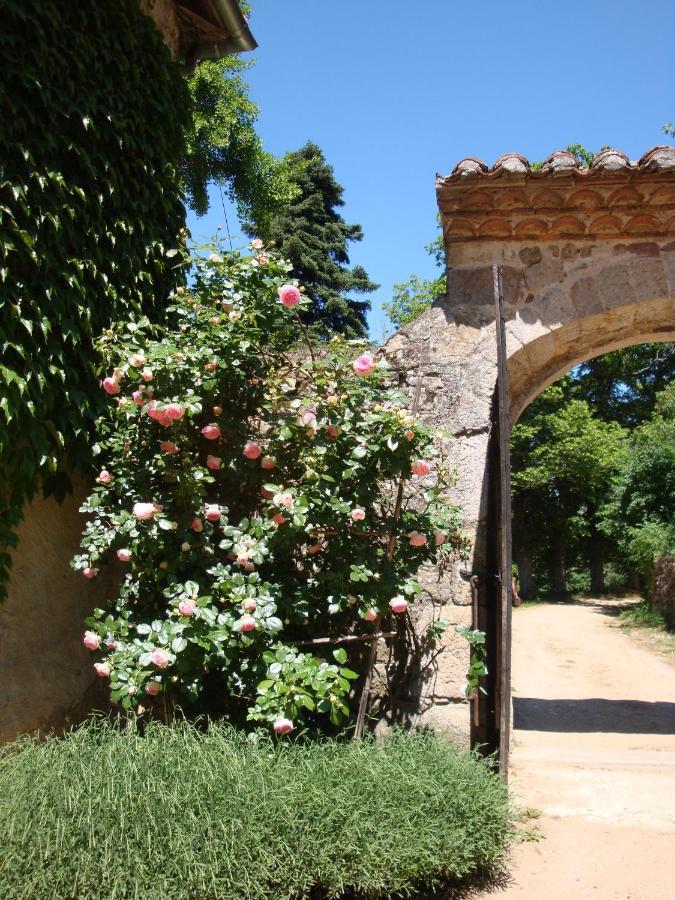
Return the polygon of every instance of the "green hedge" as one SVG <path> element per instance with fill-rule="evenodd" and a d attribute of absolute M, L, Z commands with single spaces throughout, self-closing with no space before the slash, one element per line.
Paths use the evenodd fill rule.
<path fill-rule="evenodd" d="M 150 725 L 144 734 L 121 732 L 104 723 L 87 725 L 61 739 L 22 742 L 6 747 L 0 758 L 0 895 L 6 900 L 17 898 L 136 898 L 144 900 L 199 898 L 246 898 L 250 900 L 337 896 L 346 890 L 372 898 L 429 890 L 441 883 L 457 881 L 502 859 L 512 835 L 506 789 L 483 761 L 430 734 L 395 734 L 381 744 L 326 741 L 315 743 L 257 741 L 220 725 L 201 733 L 189 725 Z"/>
<path fill-rule="evenodd" d="M 0 427 L 0 592 L 7 577 L 8 554 L 23 503 L 31 496 L 40 474 L 47 493 L 62 495 L 69 485 L 61 466 L 86 470 L 91 460 L 90 427 L 100 410 L 93 340 L 109 323 L 137 309 L 156 314 L 177 278 L 167 251 L 176 246 L 185 217 L 175 170 L 183 148 L 183 127 L 188 122 L 190 103 L 187 89 L 152 21 L 140 12 L 138 0 L 0 0 L 0 54 L 3 70 L 0 86 Z"/>

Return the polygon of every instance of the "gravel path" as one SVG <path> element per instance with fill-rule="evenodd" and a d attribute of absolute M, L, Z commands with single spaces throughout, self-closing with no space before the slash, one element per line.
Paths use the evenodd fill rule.
<path fill-rule="evenodd" d="M 675 897 L 675 667 L 623 632 L 615 619 L 620 605 L 617 601 L 591 600 L 573 604 L 544 604 L 513 610 L 513 664 L 514 730 L 509 784 L 520 806 L 542 813 L 528 824 L 542 833 L 543 839 L 516 845 L 510 866 L 511 884 L 479 896 L 526 900 L 668 900 Z"/>

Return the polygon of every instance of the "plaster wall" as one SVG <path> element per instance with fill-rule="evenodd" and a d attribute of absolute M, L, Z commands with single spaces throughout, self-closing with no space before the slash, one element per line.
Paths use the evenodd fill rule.
<path fill-rule="evenodd" d="M 17 531 L 19 543 L 13 557 L 9 595 L 0 606 L 0 741 L 6 741 L 23 732 L 59 730 L 69 723 L 78 722 L 96 703 L 104 703 L 104 693 L 97 683 L 89 652 L 82 646 L 83 620 L 102 600 L 116 574 L 112 568 L 104 569 L 96 579 L 89 581 L 69 568 L 69 561 L 78 550 L 85 517 L 77 511 L 88 491 L 83 483 L 78 483 L 74 494 L 62 504 L 36 497 L 24 510 L 24 519 Z"/>

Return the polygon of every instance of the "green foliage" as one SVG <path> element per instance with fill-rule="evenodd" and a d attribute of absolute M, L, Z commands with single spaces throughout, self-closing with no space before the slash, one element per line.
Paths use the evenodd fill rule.
<path fill-rule="evenodd" d="M 479 690 L 485 694 L 484 688 L 479 687 L 481 678 L 488 674 L 486 650 L 486 634 L 479 630 L 471 629 L 468 625 L 458 624 L 455 629 L 457 634 L 465 638 L 471 647 L 469 670 L 467 676 L 467 683 L 465 690 L 467 697 L 471 697 Z"/>
<path fill-rule="evenodd" d="M 383 308 L 394 328 L 398 329 L 410 323 L 420 316 L 433 302 L 445 295 L 447 283 L 445 273 L 434 279 L 425 279 L 414 272 L 408 280 L 394 285 L 394 292 L 391 303 L 384 303 Z M 440 230 L 440 217 L 436 216 L 439 232 L 432 242 L 425 245 L 425 250 L 434 260 L 437 267 L 444 270 L 445 264 L 445 256 L 443 236 Z"/>
<path fill-rule="evenodd" d="M 533 558 L 551 560 L 555 552 L 564 553 L 566 558 L 588 538 L 595 527 L 596 514 L 625 455 L 625 436 L 622 428 L 615 423 L 602 421 L 594 415 L 588 403 L 571 397 L 571 383 L 569 378 L 548 388 L 533 401 L 513 429 L 511 441 L 514 545 L 527 548 Z"/>
<path fill-rule="evenodd" d="M 407 896 L 428 896 L 446 881 L 456 881 L 503 860 L 513 836 L 506 788 L 487 763 L 430 734 L 395 734 L 383 741 L 292 743 L 274 746 L 268 739 L 255 741 L 218 724 L 200 732 L 184 723 L 168 727 L 153 723 L 142 735 L 134 731 L 121 732 L 106 724 L 90 724 L 57 740 L 27 741 L 5 746 L 0 757 L 0 836 L 3 848 L 0 893 L 5 900 L 57 900 L 107 897 L 152 900 L 296 900 L 343 895 L 383 899 L 401 890 Z"/>
<path fill-rule="evenodd" d="M 625 459 L 602 511 L 602 530 L 615 540 L 627 557 L 645 577 L 646 585 L 650 582 L 655 557 L 675 550 L 675 512 L 673 504 L 675 493 L 675 381 L 658 396 L 652 418 L 633 431 L 630 443 L 630 452 Z"/>
<path fill-rule="evenodd" d="M 587 401 L 596 415 L 608 422 L 617 422 L 625 427 L 634 428 L 647 420 L 653 412 L 658 394 L 666 388 L 675 378 L 675 343 L 648 343 L 635 345 L 592 358 L 582 363 L 572 371 L 567 382 L 571 396 Z"/>
<path fill-rule="evenodd" d="M 0 551 L 15 543 L 13 533 L 25 501 L 33 495 L 40 475 L 45 493 L 62 497 L 70 486 L 64 468 L 90 471 L 92 426 L 100 408 L 94 339 L 112 320 L 132 312 L 156 315 L 177 277 L 168 253 L 177 245 L 184 214 L 172 165 L 182 154 L 181 125 L 185 123 L 189 101 L 185 87 L 152 21 L 141 13 L 136 0 L 66 3 L 47 0 L 4 0 L 1 38 L 3 81 L 0 93 L 0 328 Z M 0 592 L 8 576 L 8 556 L 0 553 Z"/>
<path fill-rule="evenodd" d="M 216 60 L 202 60 L 188 82 L 192 103 L 192 116 L 186 135 L 186 154 L 181 167 L 188 203 L 200 216 L 208 211 L 208 184 L 213 183 L 223 186 L 232 200 L 236 202 L 240 219 L 249 223 L 254 233 L 264 233 L 269 226 L 269 216 L 291 200 L 296 189 L 289 180 L 290 174 L 287 164 L 264 150 L 255 128 L 259 112 L 257 105 L 250 100 L 247 85 L 241 74 L 253 64 L 233 55 Z"/>
<path fill-rule="evenodd" d="M 418 318 L 434 301 L 442 296 L 445 292 L 446 280 L 444 276 L 431 280 L 423 278 L 417 274 L 412 274 L 408 281 L 395 284 L 393 290 L 394 291 L 391 303 L 383 303 L 383 308 L 394 328 L 398 329 Z"/>
<path fill-rule="evenodd" d="M 656 629 L 662 631 L 667 631 L 666 623 L 662 614 L 656 610 L 652 609 L 647 601 L 644 601 L 630 606 L 620 611 L 619 617 L 620 623 L 623 627 L 629 628 L 636 627 L 641 628 Z"/>
<path fill-rule="evenodd" d="M 675 138 L 675 124 L 667 123 L 662 126 L 662 132 L 671 138 Z"/>
<path fill-rule="evenodd" d="M 159 694 L 166 700 L 269 724 L 286 717 L 319 727 L 326 718 L 335 726 L 344 718 L 355 673 L 345 665 L 347 651 L 297 652 L 296 647 L 315 637 L 340 637 L 360 630 L 377 615 L 393 616 L 389 604 L 395 598 L 412 602 L 420 588 L 413 576 L 420 564 L 446 561 L 460 545 L 458 511 L 445 501 L 451 473 L 440 453 L 432 473 L 416 475 L 413 469 L 444 437 L 414 421 L 405 408 L 408 400 L 387 386 L 387 368 L 339 337 L 314 349 L 297 313 L 309 310 L 310 300 L 287 283 L 290 265 L 255 241 L 252 254 L 215 252 L 196 258 L 191 287 L 176 290 L 170 327 L 151 326 L 147 320 L 121 324 L 103 334 L 100 351 L 114 373 L 103 383 L 118 400 L 99 425 L 99 484 L 83 507 L 89 519 L 75 568 L 92 578 L 111 553 L 125 559 L 126 573 L 118 595 L 89 619 L 88 643 L 99 653 L 98 674 L 110 677 L 112 699 L 128 708 Z M 399 517 L 394 510 L 399 484 L 405 501 Z M 279 291 L 294 294 L 292 307 L 281 305 Z"/>
<path fill-rule="evenodd" d="M 303 320 L 317 336 L 326 339 L 336 334 L 342 334 L 351 339 L 366 336 L 366 314 L 370 306 L 369 301 L 354 297 L 372 292 L 377 288 L 362 266 L 349 267 L 349 244 L 363 240 L 363 233 L 360 225 L 346 223 L 338 209 L 344 205 L 342 187 L 335 179 L 332 166 L 328 164 L 321 149 L 309 141 L 305 146 L 287 156 L 285 162 L 291 173 L 291 184 L 297 195 L 263 227 L 259 221 L 249 224 L 248 233 L 259 235 L 275 245 L 281 254 L 291 262 L 293 275 L 303 282 L 313 306 L 303 312 Z"/>

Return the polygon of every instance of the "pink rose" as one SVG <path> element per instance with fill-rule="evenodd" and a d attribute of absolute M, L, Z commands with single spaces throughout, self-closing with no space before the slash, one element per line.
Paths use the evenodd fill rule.
<path fill-rule="evenodd" d="M 337 427 L 331 424 L 326 427 L 325 435 L 327 439 L 334 439 L 339 436 L 339 432 Z"/>
<path fill-rule="evenodd" d="M 99 474 L 98 481 L 104 484 L 108 484 L 112 481 L 112 476 L 110 472 L 106 470 L 102 470 Z"/>
<path fill-rule="evenodd" d="M 279 502 L 284 506 L 290 510 L 294 505 L 294 499 L 291 493 L 285 492 L 280 495 Z"/>
<path fill-rule="evenodd" d="M 119 644 L 115 639 L 110 638 L 105 641 L 105 645 L 107 649 L 114 650 L 119 649 Z"/>
<path fill-rule="evenodd" d="M 301 301 L 301 294 L 298 288 L 290 284 L 286 284 L 278 288 L 278 294 L 280 302 L 285 306 L 289 308 L 295 307 Z"/>
<path fill-rule="evenodd" d="M 214 325 L 218 324 L 220 320 L 217 316 L 211 316 L 209 320 L 210 324 Z"/>
<path fill-rule="evenodd" d="M 189 617 L 193 615 L 195 611 L 196 605 L 195 601 L 191 599 L 185 599 L 181 600 L 178 606 L 179 612 L 184 616 Z"/>
<path fill-rule="evenodd" d="M 254 257 L 259 266 L 266 266 L 269 262 L 269 256 L 264 253 L 259 253 Z"/>
<path fill-rule="evenodd" d="M 85 578 L 89 579 L 93 579 L 97 574 L 97 570 L 88 566 L 87 568 L 83 569 L 83 574 Z"/>
<path fill-rule="evenodd" d="M 184 413 L 184 409 L 180 404 L 176 403 L 171 403 L 167 405 L 164 411 L 166 417 L 172 421 L 178 421 L 183 417 Z"/>
<path fill-rule="evenodd" d="M 203 524 L 200 518 L 196 517 L 192 520 L 190 528 L 196 533 L 199 533 L 203 531 Z"/>
<path fill-rule="evenodd" d="M 389 606 L 392 611 L 397 614 L 405 612 L 408 608 L 408 604 L 405 598 L 401 595 L 397 595 L 389 601 Z"/>
<path fill-rule="evenodd" d="M 99 648 L 101 644 L 101 639 L 99 635 L 94 632 L 90 631 L 85 631 L 83 639 L 83 643 L 86 648 L 90 650 L 95 650 Z"/>
<path fill-rule="evenodd" d="M 117 550 L 116 555 L 118 559 L 123 562 L 128 562 L 131 558 L 131 552 L 128 548 L 124 548 Z"/>
<path fill-rule="evenodd" d="M 181 551 L 184 552 L 188 552 L 192 549 L 191 548 L 190 544 L 186 541 L 181 544 Z"/>
<path fill-rule="evenodd" d="M 256 629 L 257 625 L 255 618 L 251 615 L 246 614 L 241 617 L 239 621 L 239 627 L 242 632 L 250 632 Z"/>
<path fill-rule="evenodd" d="M 367 353 L 361 355 L 352 363 L 352 367 L 355 373 L 359 376 L 367 376 L 374 370 L 375 366 L 374 360 L 371 354 Z"/>
<path fill-rule="evenodd" d="M 248 441 L 245 445 L 243 449 L 243 454 L 247 459 L 254 460 L 258 458 L 262 454 L 262 450 L 261 446 L 257 443 L 253 441 Z"/>
<path fill-rule="evenodd" d="M 441 531 L 434 532 L 434 537 L 436 546 L 442 545 L 445 541 L 447 536 L 445 532 Z"/>
<path fill-rule="evenodd" d="M 229 312 L 228 316 L 230 320 L 235 321 L 239 319 L 241 314 L 239 311 L 233 310 Z"/>
<path fill-rule="evenodd" d="M 167 570 L 168 568 L 168 562 L 166 561 L 162 561 L 161 563 L 160 561 L 158 568 L 161 570 Z"/>
<path fill-rule="evenodd" d="M 312 428 L 316 426 L 317 422 L 316 414 L 310 411 L 306 411 L 302 416 L 302 424 L 308 426 L 312 427 Z"/>
<path fill-rule="evenodd" d="M 277 736 L 282 736 L 291 732 L 294 730 L 294 724 L 292 720 L 284 717 L 280 717 L 275 720 L 273 724 L 273 730 Z"/>
<path fill-rule="evenodd" d="M 272 521 L 279 525 L 285 524 L 289 520 L 281 514 L 278 513 L 272 516 Z"/>
<path fill-rule="evenodd" d="M 101 677 L 109 677 L 111 669 L 109 664 L 105 662 L 98 662 L 94 663 L 94 667 L 98 676 Z"/>
<path fill-rule="evenodd" d="M 414 531 L 409 534 L 409 542 L 411 546 L 416 547 L 420 547 L 425 545 L 427 541 L 427 536 L 418 532 Z"/>
<path fill-rule="evenodd" d="M 139 390 L 135 390 L 132 394 L 132 398 L 135 404 L 140 407 L 144 405 L 144 400 L 142 392 Z"/>
<path fill-rule="evenodd" d="M 430 474 L 431 468 L 429 464 L 425 461 L 421 460 L 416 460 L 411 466 L 411 470 L 414 475 L 419 476 L 426 476 Z"/>
<path fill-rule="evenodd" d="M 144 521 L 152 519 L 157 511 L 155 504 L 146 502 L 136 502 L 133 507 L 133 515 L 139 520 Z"/>
<path fill-rule="evenodd" d="M 145 690 L 147 694 L 151 696 L 155 696 L 159 694 L 161 690 L 161 684 L 156 681 L 152 680 L 147 683 Z"/>
<path fill-rule="evenodd" d="M 365 621 L 371 622 L 376 620 L 377 616 L 377 612 L 374 608 L 369 608 L 362 616 Z"/>
<path fill-rule="evenodd" d="M 250 243 L 251 248 L 254 249 L 258 250 L 262 248 L 263 246 L 263 240 L 257 237 L 253 239 L 252 239 Z"/>
<path fill-rule="evenodd" d="M 141 377 L 144 382 L 149 382 L 153 380 L 153 371 L 149 368 L 144 368 L 141 373 Z"/>
<path fill-rule="evenodd" d="M 208 440 L 218 440 L 221 436 L 221 432 L 219 427 L 216 423 L 212 423 L 204 426 L 201 430 L 202 436 Z"/>
<path fill-rule="evenodd" d="M 247 598 L 243 603 L 243 608 L 246 612 L 250 613 L 255 612 L 257 608 L 257 604 L 256 600 L 252 598 Z"/>
<path fill-rule="evenodd" d="M 171 420 L 166 409 L 158 409 L 155 400 L 148 404 L 146 411 L 148 416 L 162 426 L 167 427 L 171 424 Z"/>
<path fill-rule="evenodd" d="M 217 416 L 221 415 L 223 410 L 221 406 L 217 405 L 212 408 L 213 414 Z"/>
<path fill-rule="evenodd" d="M 408 428 L 405 432 L 405 436 L 407 440 L 413 440 L 415 436 L 415 432 Z"/>
<path fill-rule="evenodd" d="M 212 522 L 216 522 L 220 521 L 221 515 L 220 508 L 218 504 L 206 504 L 205 509 L 205 516 L 207 520 Z"/>
<path fill-rule="evenodd" d="M 217 367 L 217 362 L 213 361 L 212 361 L 205 364 L 205 370 L 211 372 L 216 371 Z"/>
<path fill-rule="evenodd" d="M 143 351 L 137 351 L 131 356 L 129 361 L 132 366 L 139 368 L 144 365 L 146 360 L 145 355 Z"/>
<path fill-rule="evenodd" d="M 351 513 L 351 517 L 354 522 L 358 522 L 364 520 L 366 516 L 365 510 L 361 508 L 357 507 Z"/>
<path fill-rule="evenodd" d="M 208 454 L 206 464 L 209 469 L 217 470 L 221 468 L 222 458 L 211 455 Z"/>
<path fill-rule="evenodd" d="M 227 300 L 223 300 L 221 305 L 222 305 L 223 310 L 227 312 L 231 311 L 233 307 L 233 303 L 231 301 Z"/>
<path fill-rule="evenodd" d="M 173 442 L 169 441 L 161 441 L 159 444 L 160 450 L 165 453 L 175 453 L 179 451 L 179 447 Z"/>
<path fill-rule="evenodd" d="M 163 669 L 168 667 L 170 660 L 169 656 L 166 651 L 160 649 L 156 649 L 152 654 L 152 661 L 154 665 L 158 668 Z"/>
<path fill-rule="evenodd" d="M 125 376 L 124 370 L 120 368 L 114 368 L 112 378 L 119 383 L 122 381 Z"/>
<path fill-rule="evenodd" d="M 103 388 L 108 395 L 117 395 L 120 391 L 120 387 L 117 381 L 111 377 L 107 377 L 103 379 L 102 384 Z"/>
<path fill-rule="evenodd" d="M 271 457 L 265 455 L 261 460 L 260 464 L 262 469 L 267 470 L 271 470 L 275 468 L 276 464 L 275 460 Z"/>

